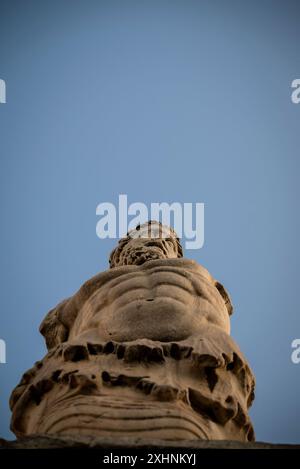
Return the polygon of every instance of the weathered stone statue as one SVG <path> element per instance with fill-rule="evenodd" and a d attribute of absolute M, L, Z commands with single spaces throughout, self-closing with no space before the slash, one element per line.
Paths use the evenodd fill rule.
<path fill-rule="evenodd" d="M 18 437 L 30 434 L 91 435 L 98 437 L 115 437 L 134 436 L 167 440 L 221 439 L 247 441 L 254 440 L 254 431 L 247 412 L 254 397 L 254 377 L 244 357 L 231 337 L 229 316 L 232 312 L 231 301 L 224 287 L 212 277 L 206 269 L 192 260 L 182 258 L 182 249 L 174 231 L 169 231 L 169 237 L 165 238 L 166 228 L 155 221 L 138 227 L 120 242 L 110 257 L 110 269 L 91 278 L 70 298 L 64 301 L 48 313 L 40 329 L 46 340 L 49 353 L 24 375 L 11 397 L 12 421 L 11 428 Z M 147 237 L 151 228 L 151 238 Z"/>

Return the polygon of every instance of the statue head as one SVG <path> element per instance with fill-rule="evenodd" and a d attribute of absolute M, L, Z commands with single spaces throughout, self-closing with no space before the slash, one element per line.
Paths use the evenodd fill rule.
<path fill-rule="evenodd" d="M 140 225 L 126 234 L 128 235 L 121 239 L 116 247 L 112 252 L 109 260 L 110 268 L 126 265 L 140 265 L 150 260 L 161 259 L 179 258 L 183 256 L 183 251 L 178 237 L 173 229 L 156 221 L 150 221 Z"/>

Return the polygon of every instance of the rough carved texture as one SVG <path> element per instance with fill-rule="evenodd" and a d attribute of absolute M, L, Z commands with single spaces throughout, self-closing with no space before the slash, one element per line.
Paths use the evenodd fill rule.
<path fill-rule="evenodd" d="M 182 258 L 182 250 L 174 232 L 167 238 L 157 237 L 151 239 L 145 238 L 145 226 L 141 226 L 121 241 L 110 257 L 111 269 L 88 280 L 75 295 L 61 303 L 48 313 L 40 328 L 49 350 L 45 358 L 25 373 L 19 385 L 12 394 L 10 404 L 13 412 L 11 428 L 19 438 L 31 434 L 74 435 L 99 438 L 121 438 L 125 437 L 168 440 L 227 440 L 254 441 L 254 431 L 247 412 L 254 397 L 254 377 L 243 355 L 230 336 L 229 316 L 232 312 L 231 301 L 224 287 L 211 276 L 206 269 L 194 261 Z M 152 223 L 152 227 L 161 229 L 160 225 Z"/>

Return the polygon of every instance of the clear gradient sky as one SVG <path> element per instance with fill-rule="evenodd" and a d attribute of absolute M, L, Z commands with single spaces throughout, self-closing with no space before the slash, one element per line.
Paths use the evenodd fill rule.
<path fill-rule="evenodd" d="M 7 104 L 0 104 L 1 300 L 0 336 L 7 344 L 7 364 L 0 364 L 0 436 L 10 439 L 8 397 L 23 372 L 45 354 L 45 346 L 37 328 L 48 310 L 75 291 L 86 279 L 108 267 L 108 256 L 115 241 L 97 239 L 95 207 L 101 202 L 117 202 L 119 194 L 128 194 L 128 202 L 205 202 L 205 243 L 202 249 L 184 253 L 205 266 L 230 291 L 235 308 L 232 320 L 232 335 L 248 358 L 257 379 L 256 398 L 251 413 L 258 441 L 300 443 L 300 366 L 291 362 L 291 341 L 300 337 L 299 298 L 299 166 L 300 106 L 291 102 L 291 82 L 300 76 L 300 1 L 132 0 L 69 0 L 33 1 L 0 0 L 0 76 L 7 84 Z"/>

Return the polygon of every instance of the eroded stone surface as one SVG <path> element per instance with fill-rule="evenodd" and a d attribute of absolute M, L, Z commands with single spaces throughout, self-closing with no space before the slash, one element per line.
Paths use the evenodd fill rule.
<path fill-rule="evenodd" d="M 10 403 L 13 414 L 11 428 L 19 438 L 32 434 L 63 435 L 102 438 L 134 437 L 166 440 L 227 440 L 254 441 L 254 431 L 247 411 L 254 398 L 254 378 L 245 358 L 231 337 L 229 316 L 232 312 L 231 301 L 224 287 L 211 276 L 207 270 L 194 261 L 182 258 L 182 249 L 173 231 L 168 239 L 160 238 L 146 239 L 138 235 L 144 231 L 137 229 L 134 233 L 121 241 L 110 257 L 111 268 L 87 281 L 77 293 L 49 312 L 41 326 L 48 348 L 48 354 L 24 375 L 11 397 Z"/>

